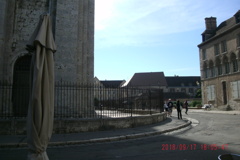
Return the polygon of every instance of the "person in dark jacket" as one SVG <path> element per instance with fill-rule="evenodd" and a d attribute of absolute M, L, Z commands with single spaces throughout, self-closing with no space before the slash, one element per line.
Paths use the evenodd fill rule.
<path fill-rule="evenodd" d="M 188 109 L 188 101 L 186 100 L 184 104 L 185 106 L 186 111 L 185 112 L 187 115 Z"/>
<path fill-rule="evenodd" d="M 169 101 L 167 105 L 168 107 L 168 112 L 170 117 L 172 117 L 172 112 L 173 104 L 170 98 Z"/>
<path fill-rule="evenodd" d="M 180 101 L 178 99 L 176 106 L 177 104 L 177 107 L 178 119 L 182 119 L 182 114 L 181 113 L 182 107 Z"/>

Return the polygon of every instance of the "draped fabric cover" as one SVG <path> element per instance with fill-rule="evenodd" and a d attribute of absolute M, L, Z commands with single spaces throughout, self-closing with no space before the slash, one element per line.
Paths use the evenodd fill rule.
<path fill-rule="evenodd" d="M 47 147 L 52 134 L 53 127 L 54 109 L 54 66 L 53 53 L 56 52 L 56 47 L 53 36 L 52 32 L 51 19 L 49 15 L 41 15 L 39 23 L 31 38 L 27 46 L 27 50 L 33 51 L 31 66 L 30 92 L 27 123 L 27 139 L 29 151 L 28 156 L 28 160 L 47 160 L 49 159 L 46 152 Z"/>

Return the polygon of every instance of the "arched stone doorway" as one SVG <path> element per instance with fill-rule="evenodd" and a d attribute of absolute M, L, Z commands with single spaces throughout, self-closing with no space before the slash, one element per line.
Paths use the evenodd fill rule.
<path fill-rule="evenodd" d="M 15 63 L 14 67 L 13 84 L 12 98 L 13 106 L 13 115 L 16 117 L 25 117 L 27 114 L 28 106 L 29 92 L 30 76 L 30 72 L 31 56 L 29 55 L 25 55 L 27 56 L 20 57 Z"/>

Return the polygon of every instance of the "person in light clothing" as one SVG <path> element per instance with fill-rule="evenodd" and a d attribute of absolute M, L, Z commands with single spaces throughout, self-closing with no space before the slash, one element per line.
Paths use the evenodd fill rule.
<path fill-rule="evenodd" d="M 169 115 L 168 108 L 168 104 L 167 106 L 166 102 L 164 102 L 164 109 L 167 114 L 168 117 Z"/>

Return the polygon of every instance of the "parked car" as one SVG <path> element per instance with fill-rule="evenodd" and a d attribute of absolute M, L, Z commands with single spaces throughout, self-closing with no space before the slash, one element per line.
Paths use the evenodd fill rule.
<path fill-rule="evenodd" d="M 204 104 L 202 108 L 206 110 L 209 110 L 213 108 L 214 107 L 210 104 Z"/>
<path fill-rule="evenodd" d="M 218 158 L 218 160 L 240 160 L 240 155 L 236 154 L 222 154 L 224 155 L 219 155 Z"/>

